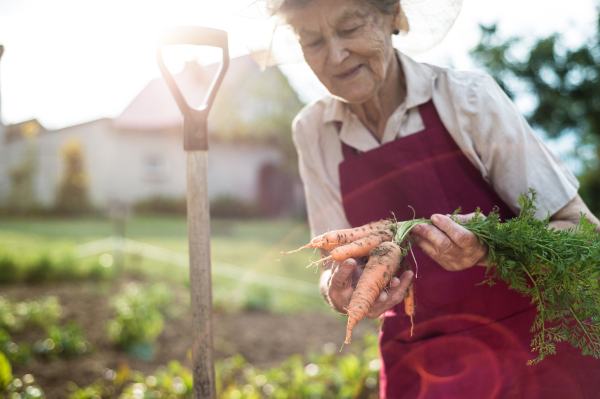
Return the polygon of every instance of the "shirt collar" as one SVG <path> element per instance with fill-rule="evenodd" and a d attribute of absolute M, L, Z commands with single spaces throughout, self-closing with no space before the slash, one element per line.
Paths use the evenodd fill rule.
<path fill-rule="evenodd" d="M 406 78 L 407 90 L 405 101 L 400 105 L 398 110 L 402 109 L 406 110 L 425 103 L 432 98 L 433 86 L 433 81 L 437 76 L 437 72 L 430 66 L 426 64 L 416 62 L 411 58 L 398 51 L 396 51 Z M 323 116 L 323 123 L 336 122 L 334 121 L 344 122 L 347 117 L 351 114 L 346 103 L 334 97 L 330 97 L 330 101 L 327 101 Z"/>

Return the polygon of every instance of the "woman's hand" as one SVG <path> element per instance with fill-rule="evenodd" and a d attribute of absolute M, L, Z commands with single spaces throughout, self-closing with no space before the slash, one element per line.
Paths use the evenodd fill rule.
<path fill-rule="evenodd" d="M 346 315 L 346 309 L 349 305 L 351 297 L 364 268 L 364 265 L 358 266 L 356 259 L 349 259 L 340 263 L 335 261 L 331 268 L 323 271 L 320 282 L 321 292 L 335 310 Z M 393 307 L 404 299 L 405 293 L 413 277 L 413 272 L 409 270 L 403 273 L 400 278 L 393 277 L 387 290 L 382 291 L 367 314 L 367 318 L 375 318 L 379 316 L 384 312 Z M 404 263 L 407 258 L 403 258 Z"/>
<path fill-rule="evenodd" d="M 438 214 L 435 214 L 430 217 L 434 225 L 424 224 L 419 224 L 412 229 L 410 234 L 413 239 L 421 248 L 424 252 L 444 268 L 449 271 L 458 271 L 466 269 L 476 265 L 486 265 L 487 261 L 488 249 L 487 245 L 480 243 L 478 238 L 472 233 L 450 219 L 450 217 Z M 457 215 L 458 220 L 463 223 L 468 221 L 475 215 L 472 213 L 465 215 Z"/>

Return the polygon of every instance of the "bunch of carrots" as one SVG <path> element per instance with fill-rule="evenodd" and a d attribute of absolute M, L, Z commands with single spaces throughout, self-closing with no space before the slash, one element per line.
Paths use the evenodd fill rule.
<path fill-rule="evenodd" d="M 559 342 L 568 342 L 585 354 L 600 358 L 600 255 L 600 235 L 597 231 L 597 226 L 587 220 L 583 213 L 576 227 L 566 230 L 556 230 L 549 227 L 549 216 L 543 221 L 535 217 L 536 193 L 531 189 L 529 193 L 521 195 L 518 200 L 521 210 L 517 217 L 503 222 L 496 210 L 485 216 L 478 210 L 470 221 L 461 224 L 455 217 L 459 209 L 451 216 L 455 221 L 476 235 L 480 241 L 488 246 L 489 253 L 486 283 L 492 285 L 501 280 L 536 304 L 537 312 L 533 326 L 532 350 L 538 352 L 538 357 L 527 362 L 534 365 L 556 351 L 555 344 Z M 350 342 L 351 334 L 357 323 L 364 318 L 380 293 L 397 273 L 402 259 L 410 250 L 410 241 L 406 238 L 413 227 L 421 223 L 432 223 L 427 219 L 415 219 L 404 222 L 381 220 L 357 228 L 330 232 L 312 239 L 310 243 L 294 252 L 306 248 L 324 249 L 330 251 L 330 255 L 308 266 L 329 260 L 341 262 L 347 259 L 369 256 L 369 260 L 357 284 L 348 308 L 348 321 L 345 344 Z M 412 321 L 415 313 L 413 284 L 410 284 L 404 301 L 406 314 L 410 316 Z"/>
<path fill-rule="evenodd" d="M 329 232 L 323 235 L 313 238 L 309 244 L 289 253 L 298 251 L 305 248 L 324 249 L 330 251 L 330 255 L 312 263 L 307 267 L 329 260 L 341 262 L 348 259 L 369 256 L 369 260 L 358 282 L 347 309 L 348 321 L 345 344 L 350 342 L 352 332 L 357 323 L 364 318 L 380 293 L 389 283 L 399 270 L 402 258 L 407 255 L 409 248 L 404 242 L 411 228 L 417 224 L 429 221 L 423 219 L 417 219 L 405 222 L 397 222 L 390 220 L 381 220 L 356 228 Z M 414 300 L 414 288 L 411 282 L 404 299 L 405 311 L 412 321 L 415 313 Z"/>

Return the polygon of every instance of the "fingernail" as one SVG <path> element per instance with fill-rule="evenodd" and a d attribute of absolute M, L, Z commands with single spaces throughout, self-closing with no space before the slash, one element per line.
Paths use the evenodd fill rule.
<path fill-rule="evenodd" d="M 439 221 L 439 215 L 437 214 L 435 214 L 431 216 L 430 220 L 434 223 L 438 223 Z"/>

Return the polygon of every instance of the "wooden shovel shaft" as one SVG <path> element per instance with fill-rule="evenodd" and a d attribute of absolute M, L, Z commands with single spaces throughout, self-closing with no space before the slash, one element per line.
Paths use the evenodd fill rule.
<path fill-rule="evenodd" d="M 187 210 L 189 241 L 191 307 L 194 339 L 192 349 L 192 359 L 195 399 L 216 399 L 215 374 L 214 365 L 212 303 L 210 249 L 210 231 L 209 200 L 207 178 L 207 151 L 188 151 L 187 156 Z"/>

